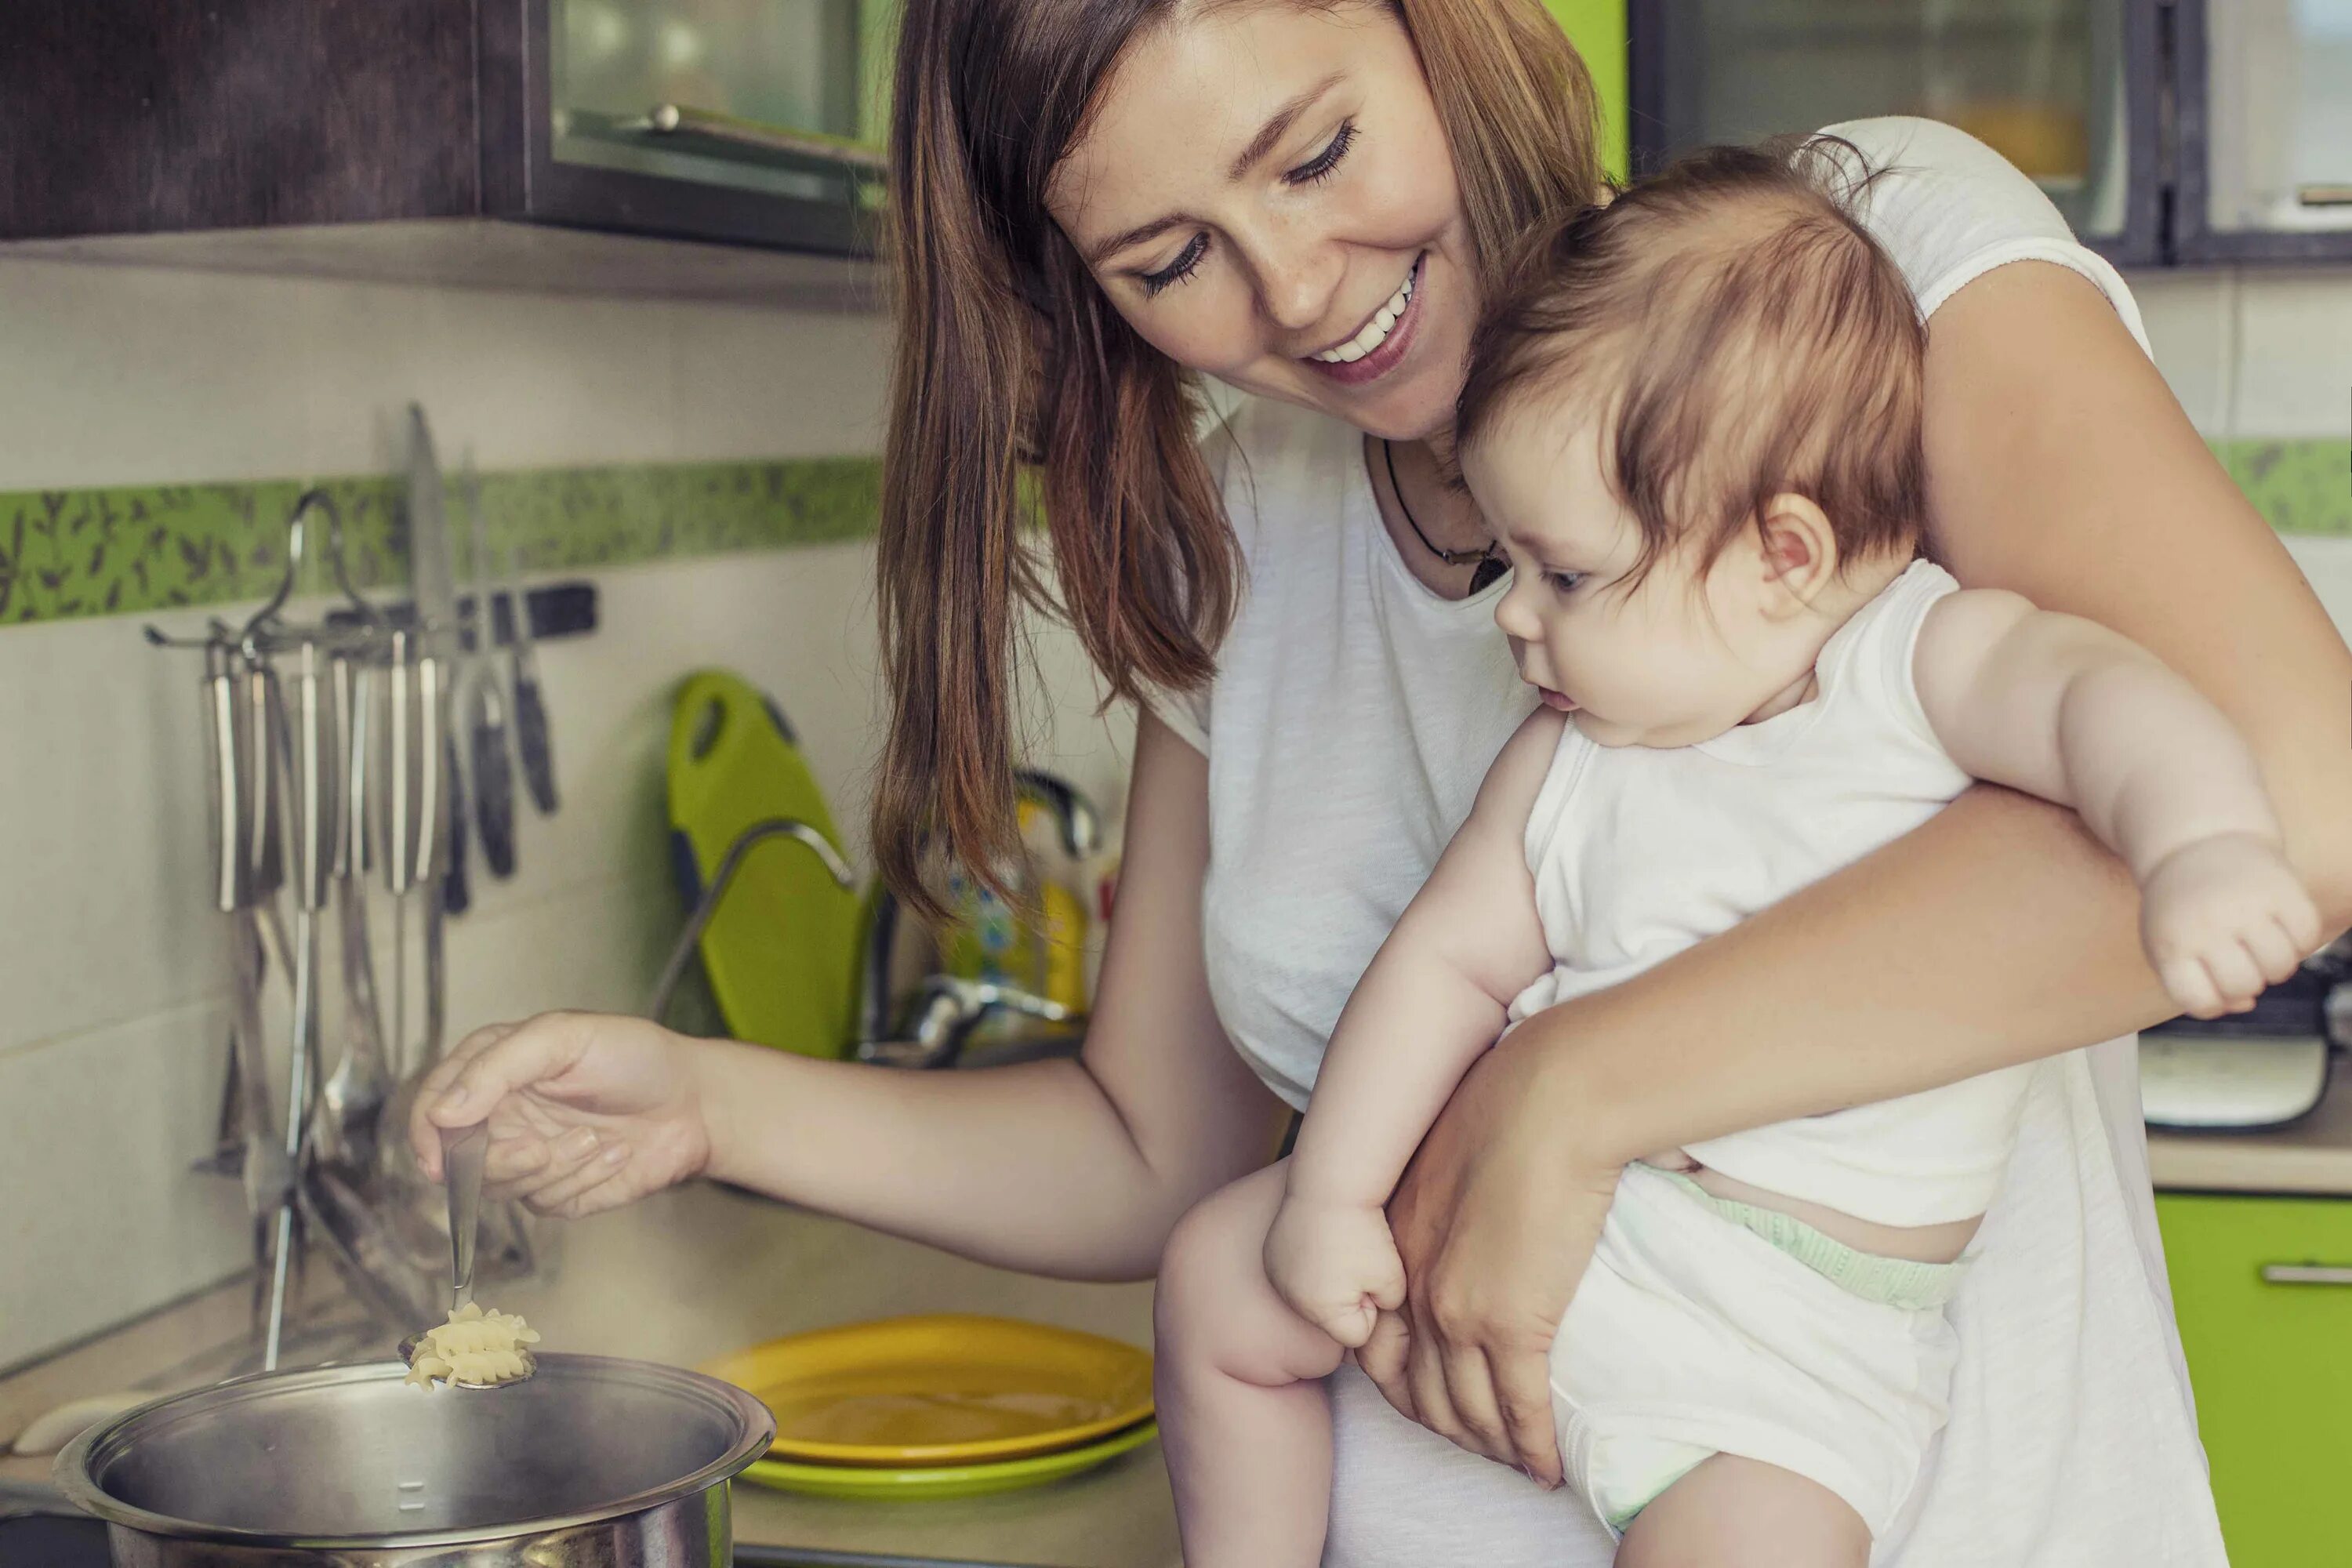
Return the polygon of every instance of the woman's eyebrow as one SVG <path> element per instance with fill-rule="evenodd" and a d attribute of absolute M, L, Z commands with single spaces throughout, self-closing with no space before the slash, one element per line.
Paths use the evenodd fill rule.
<path fill-rule="evenodd" d="M 1344 73 L 1335 72 L 1286 102 L 1274 113 L 1229 167 L 1229 179 L 1240 180 L 1277 145 L 1299 116 L 1339 82 Z"/>
<path fill-rule="evenodd" d="M 1334 72 L 1279 107 L 1234 161 L 1228 171 L 1230 180 L 1241 180 L 1281 142 L 1300 116 L 1342 80 L 1344 72 Z M 1122 232 L 1087 248 L 1088 264 L 1098 267 L 1114 255 L 1189 221 L 1182 214 L 1166 216 Z"/>

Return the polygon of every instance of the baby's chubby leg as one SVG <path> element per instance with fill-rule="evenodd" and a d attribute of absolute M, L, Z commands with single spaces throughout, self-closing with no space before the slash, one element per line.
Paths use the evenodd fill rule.
<path fill-rule="evenodd" d="M 1339 1345 L 1288 1309 L 1265 1278 L 1262 1250 L 1285 1192 L 1287 1164 L 1276 1164 L 1223 1189 L 1193 1208 L 1177 1226 L 1163 1255 L 1156 1300 L 1156 1394 L 1187 1568 L 1314 1568 L 1322 1554 L 1331 1485 L 1331 1421 L 1320 1380 L 1337 1369 L 1345 1353 Z"/>
<path fill-rule="evenodd" d="M 1615 1561 L 1618 1568 L 1867 1568 L 1873 1541 L 1864 1521 L 1845 1501 L 1819 1483 L 1769 1463 L 1719 1453 L 1701 1463 L 1646 1507 L 1628 1526 Z"/>

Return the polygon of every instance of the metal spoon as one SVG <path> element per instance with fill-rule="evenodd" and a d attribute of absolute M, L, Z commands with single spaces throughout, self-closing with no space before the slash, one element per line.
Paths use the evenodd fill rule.
<path fill-rule="evenodd" d="M 488 1128 L 485 1121 L 464 1129 L 442 1130 L 444 1178 L 446 1184 L 453 1266 L 452 1312 L 458 1311 L 474 1303 L 473 1285 L 482 1186 L 488 1143 Z M 524 1369 L 520 1377 L 488 1384 L 449 1379 L 452 1387 L 473 1389 L 500 1388 L 530 1378 L 536 1372 L 536 1359 L 527 1348 L 520 1351 Z M 401 1359 L 413 1366 L 422 1334 L 406 1337 L 400 1344 Z"/>

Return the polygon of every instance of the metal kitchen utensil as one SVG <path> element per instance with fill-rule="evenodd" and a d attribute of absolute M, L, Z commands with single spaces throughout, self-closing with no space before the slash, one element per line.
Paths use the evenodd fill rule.
<path fill-rule="evenodd" d="M 83 1434 L 59 1456 L 53 1477 L 73 1504 L 107 1521 L 116 1563 L 130 1568 L 286 1568 L 314 1563 L 341 1568 L 582 1568 L 627 1563 L 667 1568 L 729 1562 L 732 1540 L 728 1482 L 767 1450 L 776 1430 L 772 1415 L 748 1394 L 706 1375 L 635 1361 L 549 1354 L 536 1377 L 486 1400 L 429 1396 L 404 1384 L 404 1368 L 391 1362 L 244 1378 L 145 1405 Z"/>
<path fill-rule="evenodd" d="M 336 720 L 343 740 L 344 778 L 333 870 L 342 993 L 343 1054 L 332 1076 L 322 1084 L 314 1145 L 320 1161 L 358 1173 L 373 1171 L 375 1162 L 378 1120 L 392 1088 L 383 1046 L 367 922 L 365 875 L 370 860 L 368 795 L 373 672 L 353 659 L 338 657 L 331 667 Z"/>
<path fill-rule="evenodd" d="M 537 811 L 543 816 L 555 814 L 559 806 L 551 729 L 536 665 L 531 610 L 520 581 L 517 552 L 510 548 L 505 560 L 512 616 L 511 670 L 515 727 L 524 780 Z"/>
<path fill-rule="evenodd" d="M 453 1268 L 452 1310 L 461 1310 L 474 1301 L 474 1268 L 479 1221 L 480 1197 L 488 1143 L 488 1130 L 486 1121 L 459 1131 L 444 1130 L 442 1142 L 448 1205 Z"/>
<path fill-rule="evenodd" d="M 505 702 L 496 658 L 495 574 L 488 547 L 478 479 L 469 452 L 464 463 L 460 489 L 469 516 L 474 578 L 474 647 L 467 675 L 471 794 L 484 863 L 498 879 L 510 879 L 516 868 L 514 783 Z"/>
<path fill-rule="evenodd" d="M 453 1317 L 474 1304 L 475 1268 L 479 1234 L 481 1190 L 489 1140 L 487 1122 L 465 1128 L 442 1130 L 443 1168 L 446 1192 L 452 1260 L 452 1287 L 450 1310 Z M 481 1384 L 451 1377 L 450 1386 L 462 1389 L 508 1389 L 536 1375 L 537 1364 L 535 1354 L 527 1349 L 520 1352 L 524 1369 L 521 1377 Z M 402 1340 L 398 1352 L 403 1362 L 413 1364 L 423 1336 L 415 1333 Z"/>
<path fill-rule="evenodd" d="M 290 1166 L 272 1135 L 275 1124 L 269 1099 L 260 1009 L 263 949 L 253 907 L 256 878 L 250 818 L 258 806 L 258 783 L 247 770 L 255 759 L 247 743 L 247 684 L 228 649 L 217 645 L 207 647 L 204 690 L 207 741 L 207 790 L 212 815 L 213 893 L 215 907 L 230 919 L 231 1012 L 230 1032 L 243 1145 L 242 1177 L 248 1213 L 254 1225 L 257 1266 L 267 1264 L 270 1220 L 290 1183 Z"/>
<path fill-rule="evenodd" d="M 312 1076 L 322 1013 L 320 1002 L 320 915 L 327 904 L 337 836 L 336 752 L 330 700 L 322 676 L 323 658 L 317 645 L 305 641 L 296 652 L 289 693 L 293 706 L 292 732 L 278 761 L 288 773 L 293 848 L 291 872 L 295 900 L 293 1042 L 290 1048 L 284 1147 L 289 1168 L 299 1159 L 307 1133 Z M 290 1186 L 278 1205 L 263 1369 L 275 1370 L 281 1348 L 294 1246 L 296 1202 Z M 289 575 L 299 568 L 299 545 L 289 543 Z"/>
<path fill-rule="evenodd" d="M 434 743 L 422 749 L 424 757 L 442 756 L 442 790 L 427 825 L 434 876 L 444 883 L 440 905 L 445 914 L 463 912 L 468 902 L 462 840 L 456 837 L 465 816 L 465 803 L 457 792 L 463 784 L 451 723 L 458 633 L 457 615 L 442 482 L 430 429 L 421 405 L 409 405 L 410 442 L 407 479 L 411 580 L 420 628 L 415 650 L 422 719 L 434 730 Z"/>

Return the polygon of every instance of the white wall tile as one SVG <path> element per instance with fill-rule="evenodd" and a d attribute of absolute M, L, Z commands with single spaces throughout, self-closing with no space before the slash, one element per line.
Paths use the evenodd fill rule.
<path fill-rule="evenodd" d="M 2141 310 L 2157 364 L 2198 429 L 2209 435 L 2222 434 L 2229 402 L 2228 378 L 2232 366 L 2231 343 L 2234 274 L 2224 270 L 2151 269 L 2131 273 L 2127 279 Z"/>
<path fill-rule="evenodd" d="M 883 318 L 659 300 L 460 289 L 316 279 L 77 264 L 0 258 L 0 356 L 11 368 L 0 389 L 0 489 L 387 472 L 405 451 L 398 420 L 408 401 L 424 403 L 448 461 L 470 441 L 484 467 L 514 468 L 833 454 L 877 450 L 888 327 Z"/>
<path fill-rule="evenodd" d="M 2352 538 L 2285 536 L 2284 542 L 2311 584 L 2342 635 L 2352 640 Z"/>
<path fill-rule="evenodd" d="M 2279 271 L 2248 268 L 2241 284 L 2240 359 L 2234 423 L 2225 434 L 2246 437 L 2346 437 L 2352 433 L 2352 271 L 2342 268 Z"/>
<path fill-rule="evenodd" d="M 249 1258 L 251 1242 L 239 1188 L 233 1182 L 192 1174 L 189 1164 L 209 1152 L 219 1096 L 226 1008 L 206 1005 L 167 1012 L 37 1050 L 0 1051 L 0 1367 L 85 1335 L 236 1272 Z"/>

